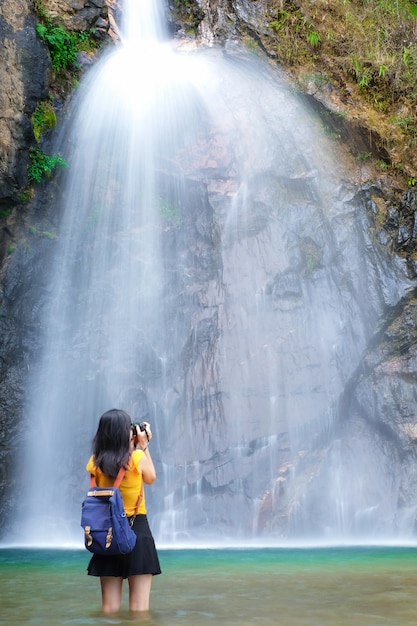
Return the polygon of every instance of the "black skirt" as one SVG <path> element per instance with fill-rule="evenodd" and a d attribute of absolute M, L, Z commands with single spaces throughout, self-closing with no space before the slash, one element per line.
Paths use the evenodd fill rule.
<path fill-rule="evenodd" d="M 136 575 L 147 574 L 157 575 L 161 573 L 160 565 L 153 537 L 150 530 L 146 515 L 142 514 L 136 516 L 133 526 L 133 529 L 137 537 L 136 545 L 132 552 L 125 555 L 119 555 L 111 556 L 94 554 L 91 559 L 87 568 L 88 574 L 92 576 L 110 576 L 126 578 Z"/>

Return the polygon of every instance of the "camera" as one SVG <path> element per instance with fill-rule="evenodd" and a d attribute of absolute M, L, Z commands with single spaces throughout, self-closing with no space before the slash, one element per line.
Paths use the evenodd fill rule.
<path fill-rule="evenodd" d="M 141 432 L 145 432 L 148 439 L 149 440 L 148 434 L 146 430 L 146 424 L 143 422 L 141 422 L 137 424 L 132 424 L 131 427 L 134 437 L 137 438 L 139 433 L 139 429 Z"/>

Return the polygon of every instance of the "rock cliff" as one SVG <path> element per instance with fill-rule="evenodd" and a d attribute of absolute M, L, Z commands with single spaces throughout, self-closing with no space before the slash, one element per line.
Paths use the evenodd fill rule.
<path fill-rule="evenodd" d="M 336 93 L 308 84 L 304 100 L 324 117 L 345 141 L 339 152 L 350 178 L 335 205 L 354 208 L 334 236 L 328 238 L 319 229 L 287 236 L 293 264 L 262 280 L 274 328 L 274 315 L 285 315 L 291 345 L 291 320 L 299 319 L 302 294 L 313 283 L 321 290 L 328 280 L 321 270 L 324 253 L 338 285 L 349 281 L 343 267 L 348 258 L 355 276 L 372 276 L 372 292 L 354 291 L 354 301 L 364 301 L 375 318 L 375 326 L 358 324 L 357 335 L 352 331 L 360 353 L 353 370 L 343 370 L 347 378 L 338 389 L 335 416 L 328 430 L 318 430 L 309 449 L 299 432 L 290 451 L 288 430 L 281 425 L 272 442 L 266 425 L 253 418 L 260 433 L 249 438 L 243 461 L 239 448 L 228 451 L 221 425 L 237 384 L 230 372 L 224 371 L 218 381 L 214 358 L 221 333 L 233 354 L 235 339 L 225 312 L 225 301 L 236 296 L 225 286 L 236 280 L 235 271 L 246 251 L 240 240 L 256 241 L 261 251 L 275 209 L 275 191 L 286 192 L 298 214 L 309 210 L 298 197 L 312 199 L 314 186 L 283 163 L 277 190 L 269 183 L 268 172 L 258 174 L 268 180 L 267 191 L 252 197 L 253 210 L 243 231 L 233 235 L 227 260 L 219 258 L 218 229 L 223 220 L 233 179 L 217 171 L 234 171 L 222 137 L 203 137 L 191 160 L 182 162 L 191 198 L 182 224 L 165 228 L 166 267 L 175 260 L 174 249 L 181 252 L 186 271 L 181 280 L 166 283 L 168 312 L 181 320 L 181 364 L 173 367 L 178 378 L 175 392 L 181 391 L 174 415 L 176 453 L 169 449 L 164 460 L 172 475 L 172 499 L 183 507 L 181 461 L 192 466 L 193 438 L 182 421 L 183 411 L 192 411 L 201 464 L 187 473 L 189 501 L 199 501 L 201 484 L 211 500 L 204 510 L 193 509 L 197 527 L 210 515 L 212 525 L 223 516 L 230 527 L 247 511 L 247 501 L 260 503 L 256 521 L 258 531 L 286 535 L 306 531 L 326 535 L 326 524 L 337 523 L 337 477 L 331 475 L 335 456 L 345 476 L 351 476 L 351 484 L 344 486 L 345 493 L 359 491 L 371 465 L 377 466 L 382 480 L 370 480 L 359 495 L 359 507 L 364 519 L 357 519 L 355 511 L 347 513 L 349 532 L 358 533 L 373 526 L 380 535 L 394 530 L 412 533 L 417 505 L 416 402 L 414 387 L 417 343 L 415 333 L 415 252 L 417 199 L 414 189 L 405 192 L 398 180 L 376 172 L 368 163 L 360 163 L 351 155 L 371 151 L 375 157 L 389 158 L 384 141 L 362 121 L 339 114 L 343 103 Z M 60 123 L 65 116 L 70 90 L 52 70 L 47 50 L 36 34 L 37 16 L 32 1 L 14 0 L 0 6 L 0 37 L 4 44 L 0 53 L 0 215 L 1 222 L 0 321 L 0 421 L 2 434 L 0 487 L 1 519 L 10 521 L 9 513 L 17 503 L 13 488 L 18 480 L 14 462 L 25 431 L 24 384 L 26 373 L 37 362 L 42 311 L 52 289 L 42 266 L 55 247 L 58 216 L 54 213 L 59 193 L 59 174 L 30 190 L 27 177 L 28 153 L 35 140 L 30 119 L 39 101 L 51 97 Z M 267 2 L 230 2 L 186 4 L 182 14 L 170 7 L 173 31 L 192 22 L 201 40 L 207 44 L 256 36 L 269 58 L 274 57 L 271 32 L 265 20 Z M 43 0 L 42 9 L 70 30 L 92 31 L 109 45 L 116 36 L 115 5 L 103 0 Z M 149 386 L 147 402 L 157 403 L 162 393 L 160 363 L 150 347 L 143 341 L 138 369 L 142 386 Z M 275 456 L 283 461 L 273 469 L 273 480 L 250 476 L 250 460 L 255 454 L 264 470 Z M 309 386 L 308 374 L 288 363 L 286 375 Z M 356 260 L 352 240 L 363 239 L 370 254 L 364 259 Z M 277 361 L 287 363 L 286 337 L 275 353 Z M 47 151 L 56 133 L 46 131 L 41 146 Z M 317 416 L 321 410 L 320 384 L 317 380 Z M 314 351 L 309 343 L 311 370 L 315 369 Z M 294 381 L 290 397 L 301 396 Z M 319 224 L 322 217 L 316 206 L 313 219 Z M 354 303 L 346 297 L 345 307 L 356 311 Z M 169 442 L 169 433 L 160 433 L 161 441 Z M 364 452 L 358 467 L 358 449 L 362 446 Z M 284 215 L 289 227 L 294 215 Z M 331 260 L 331 250 L 337 250 L 337 259 Z M 343 361 L 345 354 L 328 357 Z M 244 332 L 248 332 L 247 320 L 242 321 Z M 328 221 L 337 223 L 337 213 Z M 192 396 L 192 408 L 186 402 Z"/>
<path fill-rule="evenodd" d="M 96 29 L 98 39 L 111 38 L 114 26 L 113 15 L 114 3 L 106 3 L 100 0 L 94 2 L 54 0 L 37 3 L 30 0 L 19 0 L 0 4 L 0 85 L 0 237 L 1 279 L 0 313 L 1 341 L 0 348 L 1 374 L 0 420 L 4 438 L 0 453 L 1 477 L 1 494 L 11 489 L 16 479 L 15 462 L 18 440 L 17 434 L 22 432 L 22 376 L 27 367 L 24 328 L 33 327 L 33 314 L 39 294 L 30 264 L 26 266 L 26 280 L 16 274 L 14 269 L 9 267 L 10 255 L 16 247 L 27 245 L 29 227 L 42 230 L 42 210 L 45 200 L 42 185 L 34 195 L 28 184 L 29 149 L 36 144 L 31 118 L 39 101 L 52 98 L 58 115 L 63 108 L 68 89 L 52 71 L 48 50 L 37 35 L 36 28 L 39 18 L 35 9 L 46 11 L 67 28 L 88 31 Z M 47 146 L 47 133 L 44 141 Z"/>

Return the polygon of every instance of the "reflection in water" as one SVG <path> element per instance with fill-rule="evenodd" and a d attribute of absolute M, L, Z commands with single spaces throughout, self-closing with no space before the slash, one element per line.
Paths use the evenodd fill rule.
<path fill-rule="evenodd" d="M 162 550 L 160 556 L 164 575 L 158 578 L 153 589 L 151 615 L 140 618 L 125 611 L 105 619 L 99 612 L 99 591 L 85 574 L 88 557 L 87 552 L 0 550 L 0 583 L 2 591 L 2 606 L 0 624 L 20 623 L 53 626 L 60 624 L 124 624 L 143 623 L 149 626 L 205 626 L 213 623 L 228 626 L 243 626 L 251 624 L 277 625 L 368 626 L 384 624 L 395 626 L 415 625 L 415 549 L 410 547 L 373 547 L 349 548 L 306 549 L 204 550 Z"/>

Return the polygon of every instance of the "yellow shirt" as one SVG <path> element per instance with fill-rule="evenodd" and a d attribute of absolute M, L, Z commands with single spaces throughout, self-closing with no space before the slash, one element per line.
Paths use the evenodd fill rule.
<path fill-rule="evenodd" d="M 128 516 L 134 515 L 138 498 L 142 483 L 142 473 L 138 463 L 144 454 L 143 450 L 135 450 L 130 457 L 128 468 L 120 485 L 120 490 L 122 497 L 126 514 Z M 98 468 L 94 465 L 94 456 L 91 456 L 86 467 L 87 471 L 95 476 L 96 480 L 97 486 L 104 487 L 113 486 L 114 479 L 106 475 Z M 145 496 L 144 493 L 138 510 L 138 514 L 146 514 Z"/>

